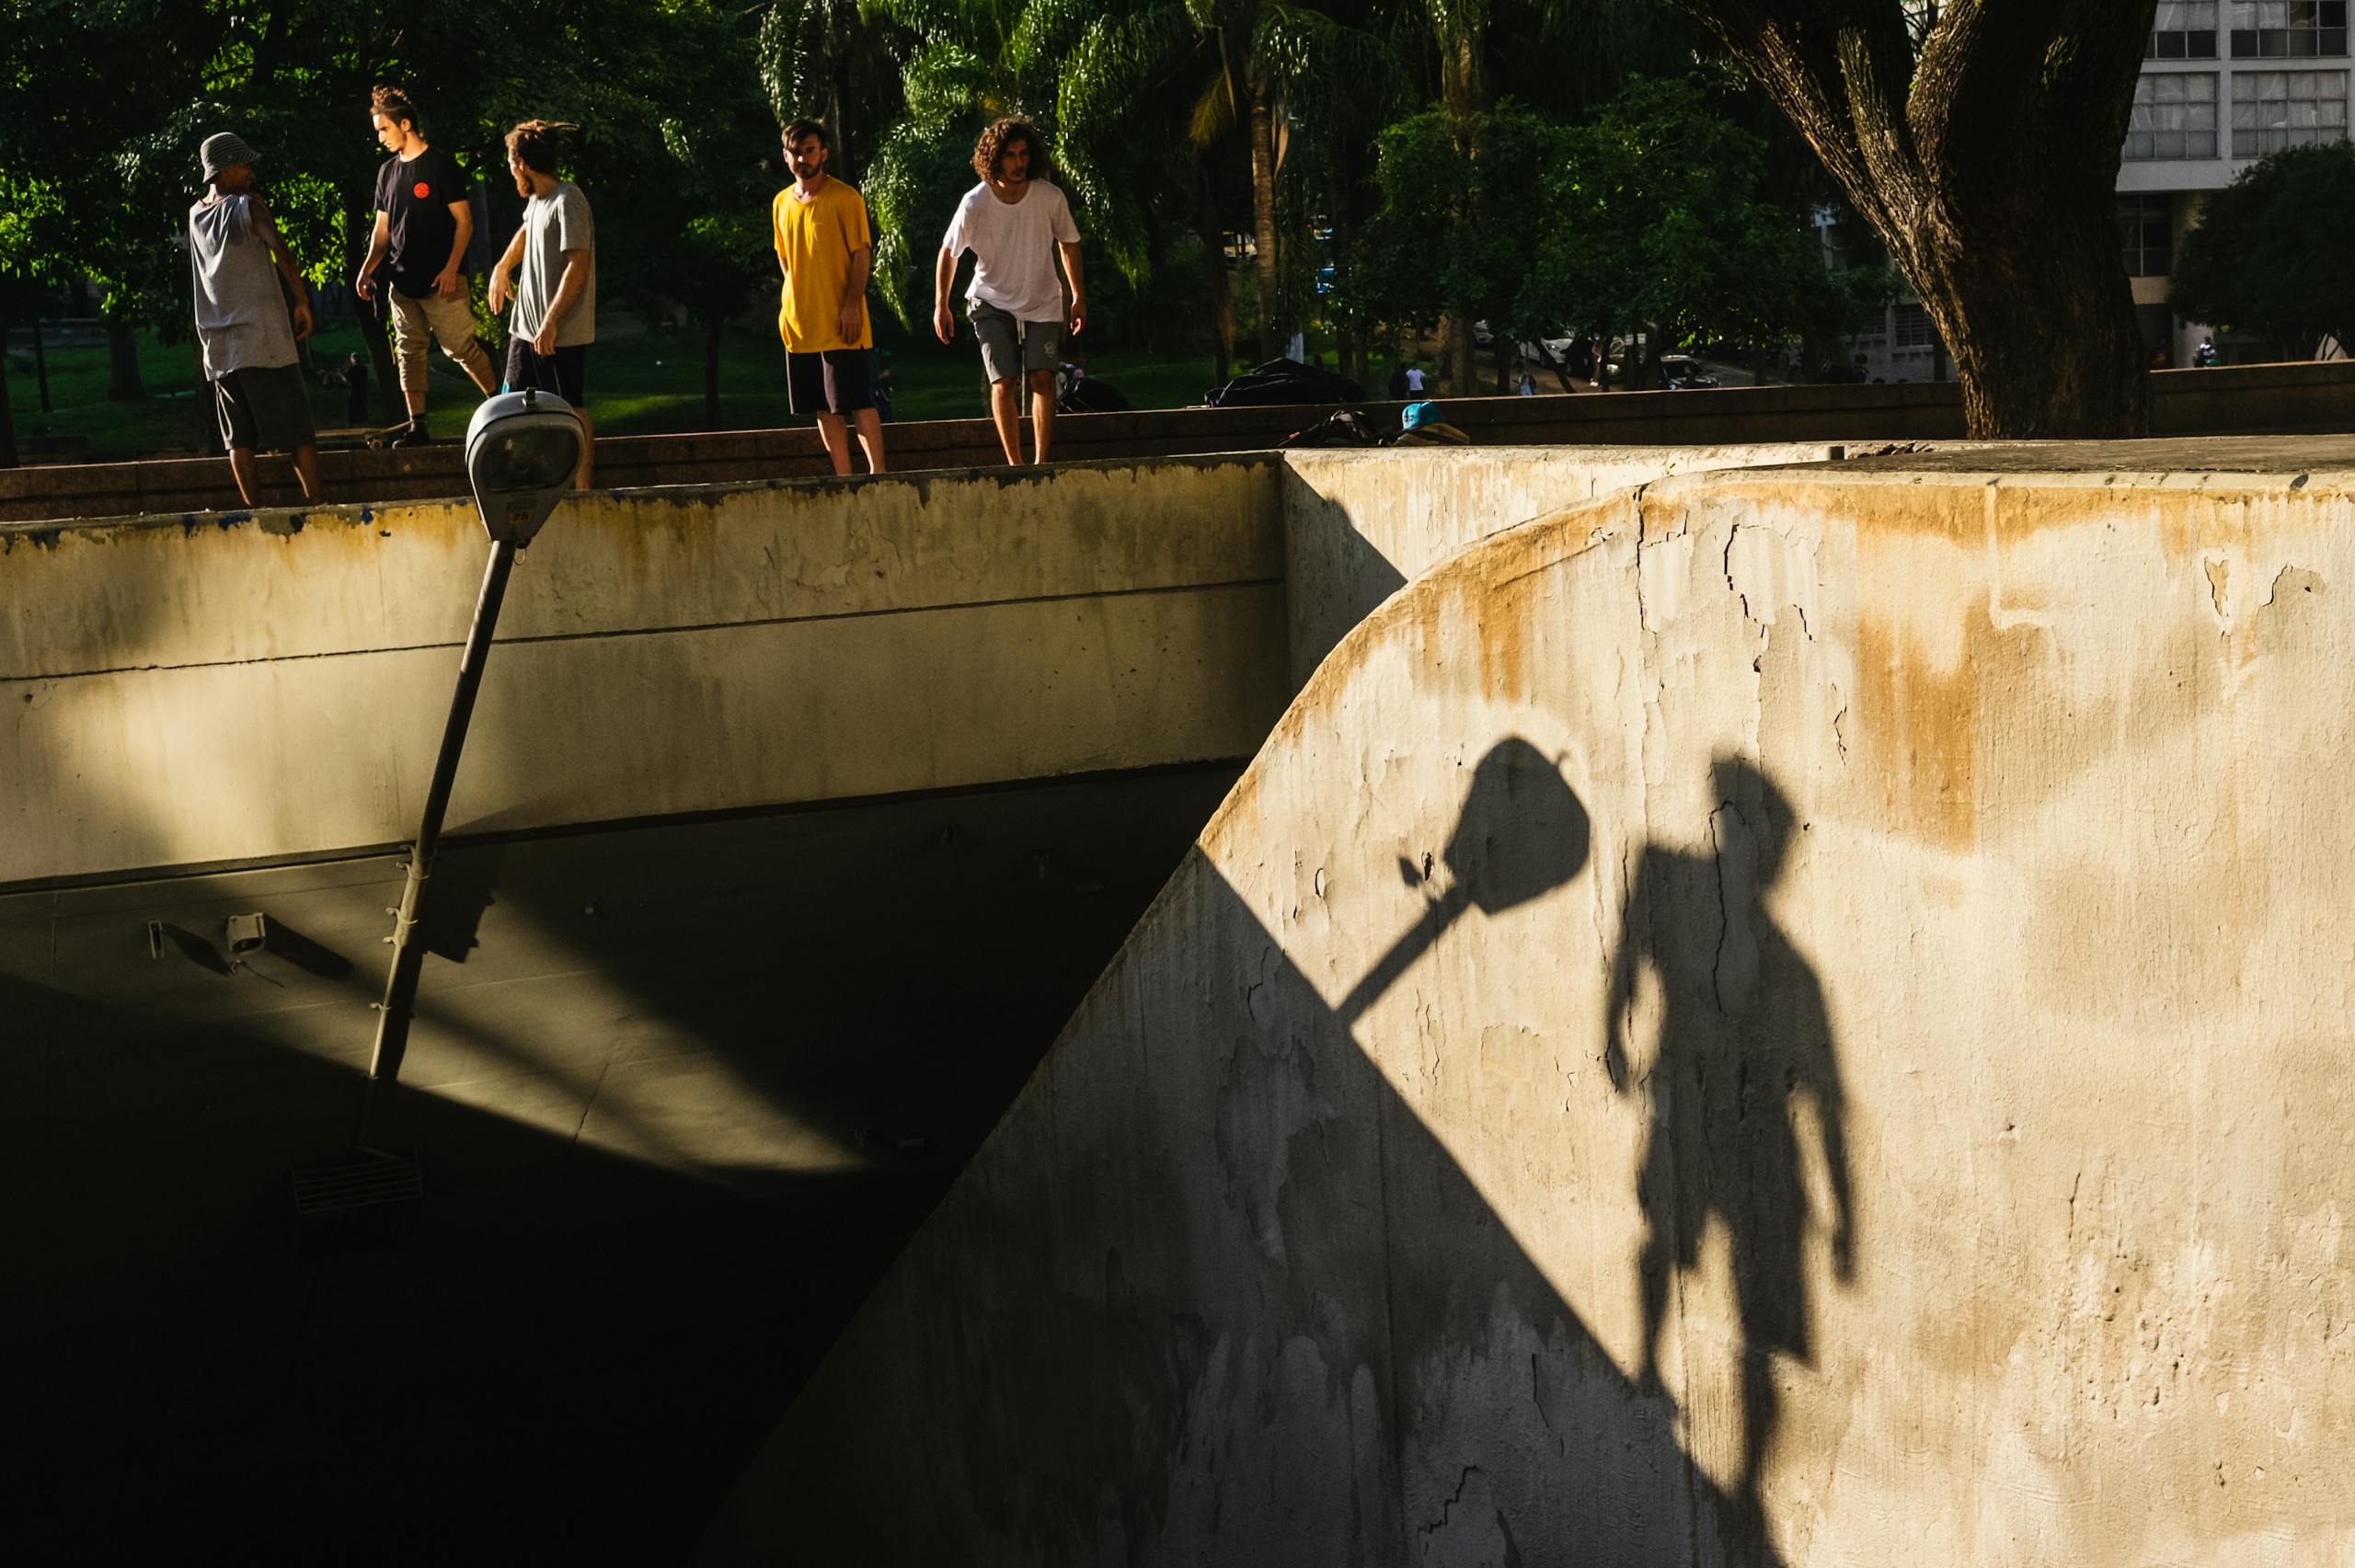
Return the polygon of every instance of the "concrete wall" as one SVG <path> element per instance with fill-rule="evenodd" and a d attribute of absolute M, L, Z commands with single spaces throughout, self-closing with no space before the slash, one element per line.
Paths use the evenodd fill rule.
<path fill-rule="evenodd" d="M 2355 1553 L 2339 1435 L 2355 1424 L 2355 1299 L 2344 1235 L 2354 1201 L 2345 772 L 2355 752 L 2355 474 L 2058 475 L 1880 471 L 1707 475 L 1584 505 L 1467 549 L 1394 597 L 1322 666 L 1001 1125 L 830 1356 L 712 1528 L 705 1562 L 2338 1564 Z"/>
<path fill-rule="evenodd" d="M 1020 780 L 1249 755 L 1282 704 L 1285 632 L 1279 501 L 1266 459 L 1064 467 L 1048 474 L 896 477 L 852 487 L 823 481 L 582 497 L 568 505 L 517 567 L 450 817 L 452 830 L 512 830 Z M 0 532 L 0 883 L 381 846 L 413 834 L 487 548 L 470 504 L 414 504 Z"/>
<path fill-rule="evenodd" d="M 1410 574 L 1472 537 L 1607 488 L 1698 467 L 1820 459 L 1825 447 L 1313 452 L 1064 466 L 1047 473 L 898 476 L 589 494 L 569 504 L 516 568 L 451 819 L 454 832 L 523 830 L 1248 757 L 1320 654 Z M 427 503 L 0 529 L 0 883 L 264 859 L 395 843 L 413 832 L 486 549 L 471 504 Z"/>
<path fill-rule="evenodd" d="M 1699 392 L 1583 393 L 1574 396 L 1448 398 L 1447 413 L 1482 445 L 1690 445 L 1960 438 L 1964 432 L 1957 384 L 1922 383 L 1881 385 L 1786 385 Z M 2335 431 L 2355 427 L 2355 366 L 2340 362 L 2278 364 L 2153 375 L 2154 433 L 2164 436 Z M 224 460 L 193 458 L 0 469 L 0 522 L 241 509 Z M 726 483 L 821 475 L 829 470 L 811 428 L 599 440 L 598 479 L 606 486 Z M 1066 418 L 1058 423 L 1057 458 L 1092 461 L 1269 449 L 1325 415 L 1323 406 L 1166 409 Z M 329 498 L 384 502 L 465 494 L 461 454 L 455 446 L 323 453 L 322 467 Z M 894 424 L 887 436 L 894 469 L 954 469 L 997 464 L 999 449 L 985 418 Z M 264 484 L 281 503 L 297 495 L 284 459 L 264 458 Z M 1376 427 L 1396 429 L 1399 404 L 1358 404 Z"/>
<path fill-rule="evenodd" d="M 1286 574 L 1291 607 L 1290 668 L 1293 687 L 1301 687 L 1345 635 L 1397 589 L 1461 547 L 1577 502 L 1673 475 L 1721 469 L 1818 463 L 1844 456 L 1849 446 L 1817 442 L 1733 446 L 1638 447 L 1589 446 L 1489 449 L 1434 461 L 1428 449 L 1286 452 L 1282 470 Z"/>

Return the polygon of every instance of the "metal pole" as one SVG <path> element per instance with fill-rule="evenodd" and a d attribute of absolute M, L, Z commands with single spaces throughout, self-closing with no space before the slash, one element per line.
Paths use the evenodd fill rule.
<path fill-rule="evenodd" d="M 396 1082 L 404 1055 L 425 949 L 413 941 L 454 779 L 515 552 L 513 544 L 494 541 L 459 670 L 458 679 L 418 834 L 408 862 L 406 882 L 390 942 L 394 952 L 382 1002 L 369 1074 L 369 1099 L 373 1100 L 378 1084 Z M 364 1132 L 368 1110 L 364 1104 L 361 1122 Z"/>

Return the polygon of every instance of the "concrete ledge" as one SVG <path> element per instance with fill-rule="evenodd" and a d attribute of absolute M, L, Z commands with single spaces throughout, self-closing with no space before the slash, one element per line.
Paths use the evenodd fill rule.
<path fill-rule="evenodd" d="M 1287 634 L 1280 495 L 1267 458 L 1220 458 L 1133 464 L 592 494 L 569 504 L 518 567 L 451 811 L 452 830 L 542 828 L 1235 759 L 1253 751 L 1284 701 Z M 430 502 L 0 532 L 0 885 L 178 865 L 255 861 L 399 841 L 413 830 L 485 554 L 470 503 Z"/>
<path fill-rule="evenodd" d="M 1960 439 L 1959 389 L 1948 383 L 1854 386 L 1812 385 L 1445 400 L 1450 418 L 1484 444 L 1732 444 L 1809 441 Z M 2335 361 L 2153 373 L 2155 433 L 2180 436 L 2355 429 L 2355 363 Z M 176 459 L 0 470 L 0 522 L 231 509 L 240 506 L 221 459 Z M 797 429 L 691 435 L 608 438 L 598 441 L 600 482 L 616 487 L 820 476 L 828 470 L 813 429 Z M 1147 411 L 1066 417 L 1057 424 L 1059 457 L 1071 462 L 1267 449 L 1330 411 L 1320 406 Z M 447 447 L 323 454 L 322 470 L 331 498 L 382 502 L 464 495 L 460 452 Z M 894 424 L 886 434 L 894 468 L 912 470 L 994 465 L 999 456 L 986 419 Z M 293 493 L 283 459 L 265 460 L 265 474 L 281 496 Z M 1378 423 L 1396 426 L 1398 404 L 1358 404 Z"/>

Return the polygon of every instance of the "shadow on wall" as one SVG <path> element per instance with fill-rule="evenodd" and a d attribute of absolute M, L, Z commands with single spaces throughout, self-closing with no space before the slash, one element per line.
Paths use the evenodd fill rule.
<path fill-rule="evenodd" d="M 1693 1271 L 1710 1222 L 1723 1224 L 1729 1242 L 1740 1340 L 1742 1461 L 1737 1495 L 1752 1555 L 1763 1556 L 1764 1525 L 1758 1487 L 1777 1414 L 1774 1358 L 1812 1359 L 1802 1245 L 1808 1213 L 1797 1111 L 1811 1100 L 1831 1186 L 1830 1234 L 1835 1276 L 1844 1284 L 1854 1273 L 1844 1100 L 1826 1008 L 1816 977 L 1760 901 L 1781 870 L 1797 821 L 1787 799 L 1760 770 L 1740 759 L 1721 758 L 1713 768 L 1712 856 L 1703 857 L 1652 844 L 1643 848 L 1622 919 L 1606 1010 L 1605 1065 L 1615 1089 L 1631 1090 L 1627 1035 L 1637 972 L 1648 963 L 1657 970 L 1663 998 L 1658 1043 L 1643 1079 L 1650 1114 L 1637 1191 L 1648 1230 L 1639 1265 L 1644 1334 L 1637 1377 L 1639 1389 L 1659 1391 L 1656 1352 L 1667 1324 L 1672 1270 Z"/>
<path fill-rule="evenodd" d="M 1404 585 L 1407 578 L 1375 543 L 1364 535 L 1345 502 L 1312 485 L 1287 462 L 1275 464 L 1283 504 L 1287 595 L 1290 601 L 1289 690 L 1298 692 L 1338 642 L 1375 607 Z"/>
<path fill-rule="evenodd" d="M 1181 1560 L 1233 1562 L 1777 1564 L 1758 1488 L 1775 1416 L 1770 1373 L 1776 1355 L 1805 1356 L 1804 1200 L 1787 1110 L 1802 1092 L 1821 1103 L 1835 1167 L 1839 1096 L 1814 977 L 1761 906 L 1790 828 L 1787 806 L 1756 769 L 1721 762 L 1715 862 L 1648 848 L 1616 972 L 1654 963 L 1672 993 L 1651 1070 L 1653 1127 L 1643 1181 L 1655 1232 L 1644 1257 L 1648 1341 L 1664 1327 L 1666 1267 L 1712 1219 L 1729 1227 L 1739 1260 L 1745 1459 L 1729 1492 L 1680 1443 L 1680 1413 L 1649 1366 L 1624 1371 L 1516 1241 L 1507 1222 L 1352 1036 L 1350 1027 L 1471 908 L 1499 916 L 1580 876 L 1588 861 L 1589 817 L 1553 763 L 1515 738 L 1481 761 L 1443 858 L 1448 884 L 1338 1009 L 1328 1005 L 1199 848 L 985 1149 L 803 1392 L 703 1542 L 702 1563 L 770 1561 L 783 1549 L 827 1562 Z M 1437 868 L 1405 865 L 1410 882 L 1437 881 Z"/>

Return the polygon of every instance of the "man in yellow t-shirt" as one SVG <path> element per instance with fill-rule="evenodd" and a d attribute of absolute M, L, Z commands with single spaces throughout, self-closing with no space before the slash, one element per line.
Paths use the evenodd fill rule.
<path fill-rule="evenodd" d="M 783 277 L 779 326 L 787 358 L 789 407 L 794 413 L 812 413 L 836 475 L 852 472 L 846 418 L 854 421 L 871 472 L 885 471 L 879 416 L 873 402 L 868 368 L 871 333 L 864 299 L 871 265 L 871 236 L 864 201 L 852 188 L 826 177 L 829 135 L 821 121 L 798 119 L 783 129 L 782 150 L 796 180 L 773 200 L 773 237 Z"/>

